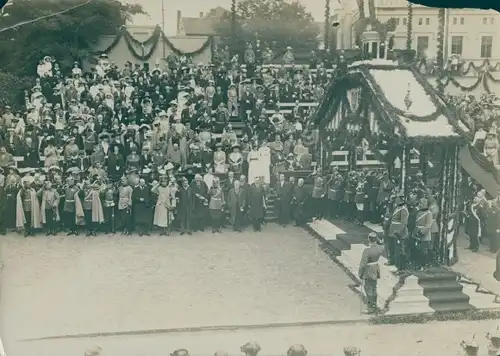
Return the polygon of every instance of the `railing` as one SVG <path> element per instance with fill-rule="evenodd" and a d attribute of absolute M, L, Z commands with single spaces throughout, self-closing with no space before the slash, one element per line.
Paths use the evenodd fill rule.
<path fill-rule="evenodd" d="M 375 157 L 377 157 L 377 153 L 371 151 L 367 151 L 362 154 L 357 154 L 356 159 L 356 165 L 361 167 L 376 166 L 380 166 L 386 164 Z M 332 151 L 332 162 L 339 166 L 344 167 L 349 165 L 349 151 Z M 419 153 L 417 150 L 413 150 L 410 154 L 410 162 L 412 165 L 416 165 L 420 164 Z M 385 156 L 389 152 L 386 150 L 380 150 L 379 153 Z M 428 166 L 433 167 L 432 163 L 430 161 Z M 357 158 L 362 155 L 362 160 Z"/>

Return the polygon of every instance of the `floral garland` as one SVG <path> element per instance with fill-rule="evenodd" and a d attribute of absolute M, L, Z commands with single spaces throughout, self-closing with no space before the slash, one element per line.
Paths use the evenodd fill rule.
<path fill-rule="evenodd" d="M 408 16 L 407 30 L 406 47 L 407 51 L 412 49 L 412 45 L 413 25 L 413 4 L 410 2 L 408 2 L 408 13 L 407 18 Z"/>
<path fill-rule="evenodd" d="M 469 62 L 465 67 L 461 67 L 466 69 L 460 69 L 458 73 L 459 76 L 463 76 L 467 75 L 470 71 L 474 71 L 480 73 L 485 71 L 490 72 L 495 72 L 500 71 L 500 62 L 498 62 L 494 65 L 492 65 L 489 59 L 485 59 L 481 65 L 477 65 L 473 62 Z M 425 68 L 427 64 L 427 58 L 423 58 L 419 60 L 415 64 L 419 71 L 421 71 Z"/>
<path fill-rule="evenodd" d="M 492 92 L 489 86 L 488 81 L 492 81 L 494 83 L 500 83 L 500 79 L 494 78 L 490 71 L 486 71 L 478 77 L 475 83 L 467 87 L 462 85 L 453 77 L 449 76 L 438 81 L 438 85 L 442 85 L 444 88 L 451 83 L 455 87 L 460 89 L 465 92 L 471 92 L 478 88 L 482 83 L 484 90 L 488 93 L 492 93 Z"/>
<path fill-rule="evenodd" d="M 113 40 L 111 44 L 107 47 L 105 49 L 98 51 L 93 51 L 94 55 L 108 54 L 109 53 L 118 45 L 124 34 L 124 31 L 120 31 Z"/>
<path fill-rule="evenodd" d="M 126 44 L 129 50 L 136 59 L 143 61 L 147 61 L 154 53 L 159 43 L 160 33 L 161 35 L 161 30 L 158 31 L 158 27 L 157 27 L 151 37 L 146 40 L 147 41 L 142 42 L 132 37 L 129 32 L 125 32 L 124 36 Z M 143 50 L 141 54 L 137 53 L 133 45 L 138 46 Z M 150 46 L 149 51 L 145 51 L 146 46 Z"/>
<path fill-rule="evenodd" d="M 440 83 L 443 87 L 444 88 L 449 84 L 451 83 L 454 87 L 461 89 L 462 91 L 469 92 L 473 91 L 478 88 L 478 87 L 482 82 L 483 84 L 484 75 L 480 75 L 477 79 L 475 83 L 468 87 L 462 85 L 454 78 L 450 76 L 446 77 L 445 81 L 441 80 Z"/>
<path fill-rule="evenodd" d="M 395 107 L 386 99 L 384 95 L 380 95 L 379 100 L 383 101 L 383 106 L 390 112 L 393 114 L 404 117 L 413 121 L 424 122 L 428 122 L 436 120 L 443 113 L 439 110 L 440 104 L 432 100 L 432 95 L 428 95 L 431 100 L 435 105 L 437 109 L 434 113 L 429 115 L 423 116 L 419 116 L 411 114 L 406 113 L 405 111 Z M 365 66 L 361 70 L 366 79 L 370 82 L 370 84 L 377 92 L 382 93 L 384 92 L 378 83 L 369 73 L 369 69 L 378 69 L 387 70 L 386 67 L 382 68 L 372 68 L 372 66 L 369 68 Z"/>
<path fill-rule="evenodd" d="M 125 29 L 119 32 L 110 45 L 104 50 L 96 52 L 96 54 L 109 54 L 118 44 L 123 37 L 128 49 L 135 58 L 142 61 L 147 61 L 154 53 L 160 42 L 161 38 L 172 52 L 178 56 L 182 55 L 191 56 L 204 52 L 208 47 L 213 45 L 213 38 L 209 37 L 205 43 L 197 50 L 190 52 L 185 52 L 178 49 L 174 45 L 165 35 L 158 25 L 151 36 L 143 42 L 136 39 Z M 142 53 L 138 53 L 135 47 L 139 47 L 142 49 Z M 149 47 L 148 51 L 144 50 Z"/>

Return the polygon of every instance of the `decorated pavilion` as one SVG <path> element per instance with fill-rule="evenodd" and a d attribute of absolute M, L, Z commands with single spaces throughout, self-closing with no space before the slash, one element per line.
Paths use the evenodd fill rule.
<path fill-rule="evenodd" d="M 381 166 L 386 167 L 399 183 L 402 190 L 407 194 L 409 187 L 408 180 L 413 173 L 422 172 L 425 181 L 433 179 L 438 196 L 438 202 L 440 206 L 439 227 L 439 255 L 442 264 L 453 264 L 456 260 L 456 236 L 458 232 L 458 219 L 461 173 L 459 165 L 459 156 L 460 148 L 471 134 L 468 128 L 456 118 L 436 91 L 415 67 L 386 59 L 388 55 L 375 44 L 377 40 L 376 34 L 370 33 L 364 36 L 365 44 L 364 48 L 365 56 L 372 59 L 354 62 L 338 70 L 315 114 L 314 119 L 321 136 L 321 167 L 327 167 L 332 164 L 352 170 L 369 167 Z"/>

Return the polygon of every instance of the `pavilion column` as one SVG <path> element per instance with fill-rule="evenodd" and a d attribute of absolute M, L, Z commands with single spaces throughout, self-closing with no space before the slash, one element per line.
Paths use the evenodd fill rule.
<path fill-rule="evenodd" d="M 403 191 L 405 195 L 408 193 L 408 178 L 407 180 L 409 170 L 410 168 L 410 151 L 409 147 L 406 143 L 402 149 L 402 151 L 400 159 L 401 164 L 400 185 L 401 190 Z"/>
<path fill-rule="evenodd" d="M 427 179 L 428 158 L 428 148 L 426 144 L 424 144 L 419 148 L 420 150 L 419 160 L 420 172 L 422 173 L 424 182 L 427 183 Z"/>
<path fill-rule="evenodd" d="M 447 144 L 442 145 L 442 152 L 441 156 L 442 168 L 439 185 L 439 216 L 438 220 L 439 232 L 438 242 L 439 250 L 437 254 L 439 263 L 444 264 L 447 259 L 447 244 L 449 200 L 448 202 L 449 194 L 449 182 L 451 165 L 449 148 Z"/>

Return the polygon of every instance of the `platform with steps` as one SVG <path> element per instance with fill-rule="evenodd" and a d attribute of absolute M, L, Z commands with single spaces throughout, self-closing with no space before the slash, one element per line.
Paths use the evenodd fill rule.
<path fill-rule="evenodd" d="M 308 224 L 308 230 L 321 240 L 329 251 L 330 255 L 334 255 L 336 260 L 356 283 L 356 288 L 358 292 L 365 296 L 362 284 L 358 277 L 359 265 L 363 251 L 366 247 L 366 234 L 362 232 L 355 232 L 354 229 L 346 229 L 342 226 L 330 222 L 326 220 L 316 220 Z M 381 270 L 381 277 L 378 283 L 378 299 L 377 304 L 380 309 L 386 309 L 387 302 L 390 300 L 399 281 L 399 278 L 393 274 L 392 267 L 386 265 L 387 259 L 383 256 L 380 260 Z"/>

